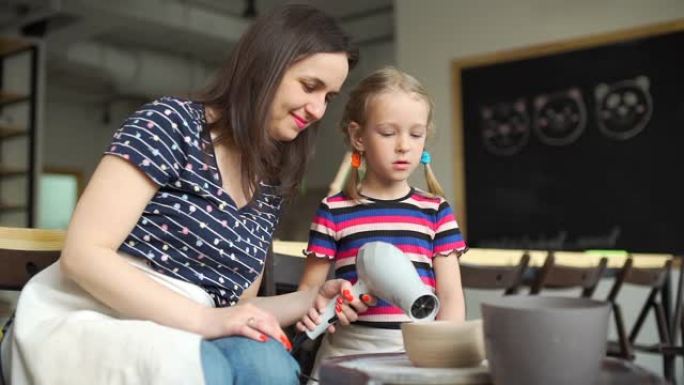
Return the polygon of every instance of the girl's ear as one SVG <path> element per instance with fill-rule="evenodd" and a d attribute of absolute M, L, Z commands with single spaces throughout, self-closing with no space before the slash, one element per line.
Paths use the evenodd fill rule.
<path fill-rule="evenodd" d="M 357 151 L 364 151 L 362 132 L 363 132 L 362 127 L 358 123 L 354 122 L 350 122 L 347 128 L 351 144 L 353 148 Z"/>

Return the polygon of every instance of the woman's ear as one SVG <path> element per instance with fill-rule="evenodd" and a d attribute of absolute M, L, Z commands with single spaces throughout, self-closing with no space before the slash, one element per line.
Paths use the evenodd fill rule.
<path fill-rule="evenodd" d="M 362 128 L 358 123 L 354 122 L 350 122 L 347 128 L 348 133 L 352 147 L 357 151 L 363 152 L 366 149 L 364 149 L 362 133 L 363 132 Z"/>

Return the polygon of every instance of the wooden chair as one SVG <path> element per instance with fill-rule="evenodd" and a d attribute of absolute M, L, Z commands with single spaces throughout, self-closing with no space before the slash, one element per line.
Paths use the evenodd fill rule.
<path fill-rule="evenodd" d="M 663 355 L 663 368 L 664 376 L 669 382 L 674 383 L 674 374 L 673 363 L 665 349 L 672 346 L 670 334 L 670 329 L 663 305 L 660 298 L 665 285 L 669 283 L 668 279 L 671 269 L 672 260 L 667 260 L 662 267 L 652 268 L 642 268 L 634 267 L 633 258 L 628 258 L 617 274 L 613 285 L 606 300 L 611 303 L 618 341 L 608 341 L 607 355 L 634 361 L 636 351 Z M 647 298 L 634 324 L 627 335 L 621 307 L 617 300 L 618 294 L 624 284 L 650 288 Z M 650 311 L 654 313 L 659 338 L 659 342 L 655 344 L 637 344 L 636 339 Z"/>
<path fill-rule="evenodd" d="M 521 257 L 518 264 L 514 266 L 484 266 L 468 264 L 464 263 L 460 265 L 462 287 L 466 288 L 481 289 L 503 290 L 504 295 L 516 294 L 523 281 L 524 274 L 529 264 L 530 256 L 526 251 Z"/>
<path fill-rule="evenodd" d="M 684 255 L 679 255 L 674 257 L 678 261 L 679 272 L 678 276 L 676 296 L 674 309 L 671 321 L 669 325 L 670 329 L 670 344 L 661 346 L 661 350 L 664 360 L 664 371 L 672 376 L 671 384 L 676 384 L 674 378 L 676 378 L 675 359 L 679 356 L 684 356 Z"/>
<path fill-rule="evenodd" d="M 0 227 L 0 290 L 20 290 L 27 281 L 36 273 L 56 261 L 59 257 L 64 241 L 64 231 L 20 228 Z"/>
<path fill-rule="evenodd" d="M 21 289 L 29 279 L 39 271 L 56 261 L 60 255 L 64 240 L 64 231 L 0 227 L 0 290 L 7 290 L 16 291 Z M 5 356 L 3 347 L 1 343 L 7 327 L 11 321 L 11 316 L 9 321 L 3 326 L 0 335 L 0 384 L 3 384 L 3 361 L 1 357 Z M 0 302 L 0 313 L 7 311 L 11 312 L 8 306 Z"/>
<path fill-rule="evenodd" d="M 606 269 L 607 261 L 606 257 L 601 258 L 598 264 L 594 266 L 585 267 L 569 266 L 557 264 L 554 252 L 549 251 L 544 263 L 533 283 L 530 290 L 530 295 L 536 295 L 540 293 L 542 289 L 547 288 L 561 289 L 578 287 L 582 289 L 581 297 L 587 298 L 591 298 L 596 288 Z"/>

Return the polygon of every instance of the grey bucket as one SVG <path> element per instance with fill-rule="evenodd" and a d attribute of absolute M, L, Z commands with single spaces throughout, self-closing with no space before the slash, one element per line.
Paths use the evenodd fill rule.
<path fill-rule="evenodd" d="M 494 385 L 590 385 L 596 383 L 600 370 L 602 360 L 605 354 L 610 308 L 609 303 L 580 298 L 532 296 L 506 296 L 482 303 L 483 326 L 486 355 L 489 363 Z"/>

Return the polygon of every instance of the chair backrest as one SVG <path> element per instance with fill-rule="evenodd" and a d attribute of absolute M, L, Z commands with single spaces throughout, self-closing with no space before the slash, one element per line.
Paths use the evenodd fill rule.
<path fill-rule="evenodd" d="M 561 265 L 556 263 L 556 259 L 553 251 L 549 251 L 544 263 L 533 283 L 529 293 L 535 295 L 540 293 L 542 289 L 547 288 L 563 289 L 570 288 L 582 288 L 581 297 L 590 298 L 593 294 L 606 269 L 607 261 L 606 257 L 601 258 L 597 265 L 585 267 Z"/>
<path fill-rule="evenodd" d="M 684 317 L 682 316 L 684 309 L 683 303 L 684 299 L 684 255 L 679 254 L 674 256 L 679 264 L 679 270 L 677 282 L 677 286 L 675 300 L 675 304 L 670 324 L 670 332 L 671 342 L 677 347 L 681 348 L 680 356 L 684 354 Z"/>
<path fill-rule="evenodd" d="M 650 267 L 646 268 L 634 267 L 634 260 L 630 257 L 626 261 L 615 277 L 615 281 L 607 297 L 607 301 L 611 303 L 613 312 L 620 351 L 608 354 L 629 359 L 633 358 L 633 350 L 638 347 L 633 345 L 649 312 L 653 310 L 661 345 L 669 345 L 671 341 L 669 324 L 663 306 L 659 298 L 665 286 L 669 282 L 668 278 L 671 270 L 672 260 L 666 260 L 661 267 Z M 620 305 L 617 300 L 618 294 L 625 283 L 651 289 L 647 298 L 627 336 Z"/>
<path fill-rule="evenodd" d="M 521 257 L 518 264 L 513 266 L 488 266 L 468 264 L 464 263 L 460 265 L 461 277 L 461 281 L 464 288 L 503 290 L 505 295 L 517 293 L 519 287 L 522 283 L 524 274 L 528 266 L 530 259 L 529 253 L 525 252 Z"/>
<path fill-rule="evenodd" d="M 56 261 L 59 257 L 64 241 L 64 231 L 52 230 L 0 227 L 0 290 L 20 290 L 27 281 L 36 273 Z"/>
<path fill-rule="evenodd" d="M 662 267 L 655 267 L 643 268 L 635 267 L 632 257 L 626 259 L 622 268 L 617 272 L 614 283 L 608 295 L 607 300 L 612 303 L 616 300 L 620 290 L 624 283 L 651 288 L 652 289 L 661 290 L 667 281 L 668 275 L 671 269 L 672 260 L 668 260 L 664 262 Z"/>

